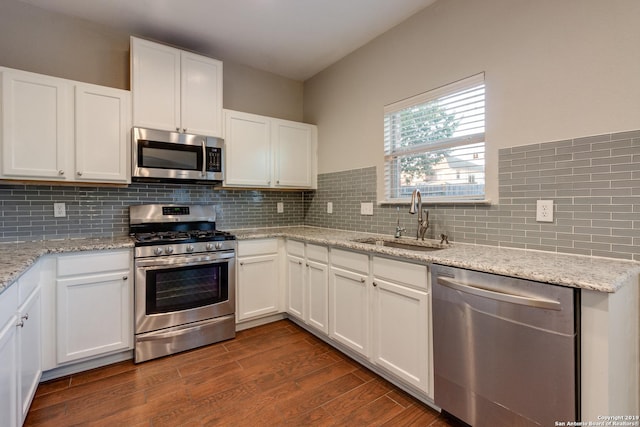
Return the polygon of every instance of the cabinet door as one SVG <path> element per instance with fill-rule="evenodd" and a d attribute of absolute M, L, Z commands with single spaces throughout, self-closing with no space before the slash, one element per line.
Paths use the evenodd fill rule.
<path fill-rule="evenodd" d="M 327 334 L 329 333 L 328 320 L 329 277 L 327 264 L 313 261 L 307 261 L 307 280 L 308 308 L 305 317 L 305 321 L 311 326 Z"/>
<path fill-rule="evenodd" d="M 366 357 L 369 355 L 369 305 L 367 281 L 367 276 L 357 273 L 333 267 L 330 270 L 330 337 L 343 344 Z"/>
<path fill-rule="evenodd" d="M 181 125 L 180 108 L 180 92 L 181 80 L 180 76 L 181 60 L 180 50 L 160 44 L 131 37 L 131 84 L 133 111 L 133 126 L 174 131 L 179 130 Z"/>
<path fill-rule="evenodd" d="M 20 424 L 17 421 L 18 412 L 17 407 L 17 377 L 16 373 L 18 369 L 17 360 L 16 316 L 12 316 L 4 325 L 0 325 L 0 412 L 1 416 L 0 425 L 12 427 Z"/>
<path fill-rule="evenodd" d="M 181 125 L 182 131 L 194 134 L 222 137 L 222 89 L 223 65 L 221 61 L 186 52 L 181 52 Z"/>
<path fill-rule="evenodd" d="M 40 288 L 37 288 L 19 309 L 19 316 L 18 320 L 21 327 L 18 328 L 18 393 L 21 422 L 26 418 L 29 408 L 42 374 L 41 313 L 41 295 Z"/>
<path fill-rule="evenodd" d="M 92 275 L 85 275 L 56 280 L 57 298 L 57 362 L 62 363 L 84 358 L 131 348 L 133 335 L 131 290 L 128 278 L 129 272 L 125 271 Z"/>
<path fill-rule="evenodd" d="M 2 71 L 2 175 L 6 177 L 55 180 L 62 179 L 72 175 L 72 171 L 67 170 L 68 164 L 67 153 L 70 148 L 72 120 L 72 101 L 70 97 L 70 86 L 60 79 L 16 71 Z"/>
<path fill-rule="evenodd" d="M 429 364 L 428 349 L 429 314 L 428 309 L 428 294 L 424 291 L 416 290 L 388 282 L 374 277 L 373 308 L 374 329 L 373 336 L 374 362 L 408 383 L 429 394 L 429 387 L 428 368 Z"/>
<path fill-rule="evenodd" d="M 78 84 L 75 88 L 76 114 L 76 181 L 85 181 L 114 182 L 125 183 L 130 182 L 129 145 L 129 137 L 131 125 L 130 116 L 130 92 L 87 84 Z"/>
<path fill-rule="evenodd" d="M 273 129 L 273 138 L 275 162 L 275 185 L 281 187 L 311 187 L 313 183 L 312 178 L 314 171 L 313 164 L 315 156 L 314 150 L 315 132 L 315 126 L 306 124 L 280 120 L 274 120 Z"/>
<path fill-rule="evenodd" d="M 292 255 L 287 255 L 287 282 L 288 286 L 287 295 L 287 312 L 292 315 L 304 320 L 305 311 L 304 307 L 305 295 L 305 264 L 303 259 Z"/>
<path fill-rule="evenodd" d="M 225 154 L 226 158 L 225 173 L 225 185 L 231 185 L 255 187 L 268 187 L 271 183 L 270 129 L 271 129 L 270 121 L 267 117 L 233 111 L 225 110 Z"/>
<path fill-rule="evenodd" d="M 244 258 L 239 258 L 238 262 L 239 266 L 237 270 L 238 304 L 238 308 L 237 317 L 239 321 L 245 320 L 265 315 L 279 312 L 278 262 L 278 258 L 277 254 L 271 254 Z"/>

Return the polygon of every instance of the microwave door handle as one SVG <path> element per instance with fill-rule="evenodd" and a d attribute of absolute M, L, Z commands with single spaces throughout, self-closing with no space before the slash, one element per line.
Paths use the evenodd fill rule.
<path fill-rule="evenodd" d="M 203 154 L 202 160 L 203 158 L 202 165 L 202 178 L 206 177 L 207 163 L 207 156 L 206 143 L 206 139 L 202 139 L 202 156 Z"/>

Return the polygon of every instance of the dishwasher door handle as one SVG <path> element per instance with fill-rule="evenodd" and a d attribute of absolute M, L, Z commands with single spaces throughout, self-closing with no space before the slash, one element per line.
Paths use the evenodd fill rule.
<path fill-rule="evenodd" d="M 487 289 L 463 283 L 443 277 L 437 277 L 437 283 L 443 286 L 456 290 L 474 295 L 499 301 L 512 303 L 531 307 L 561 311 L 561 303 L 557 301 L 535 298 L 515 294 L 511 294 Z"/>

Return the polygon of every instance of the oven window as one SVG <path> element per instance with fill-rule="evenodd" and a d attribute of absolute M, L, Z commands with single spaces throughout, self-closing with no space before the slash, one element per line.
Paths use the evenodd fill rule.
<path fill-rule="evenodd" d="M 146 308 L 147 314 L 155 314 L 186 310 L 218 303 L 228 300 L 228 267 L 226 263 L 197 266 L 179 267 L 147 271 Z"/>
<path fill-rule="evenodd" d="M 139 141 L 138 148 L 139 167 L 151 168 L 200 171 L 202 168 L 202 148 L 195 146 L 149 141 Z"/>

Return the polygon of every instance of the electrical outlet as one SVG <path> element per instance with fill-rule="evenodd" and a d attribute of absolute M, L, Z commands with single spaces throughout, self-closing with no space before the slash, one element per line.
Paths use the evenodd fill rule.
<path fill-rule="evenodd" d="M 362 202 L 361 205 L 361 215 L 373 215 L 373 203 L 371 202 Z"/>
<path fill-rule="evenodd" d="M 66 215 L 66 208 L 65 203 L 54 203 L 54 217 L 65 217 Z"/>
<path fill-rule="evenodd" d="M 536 222 L 553 222 L 553 200 L 537 200 L 536 213 Z"/>
<path fill-rule="evenodd" d="M 283 213 L 284 211 L 284 207 L 283 202 L 277 202 L 277 213 Z"/>
<path fill-rule="evenodd" d="M 332 214 L 333 212 L 333 203 L 331 202 L 327 202 L 327 212 L 328 214 Z"/>

